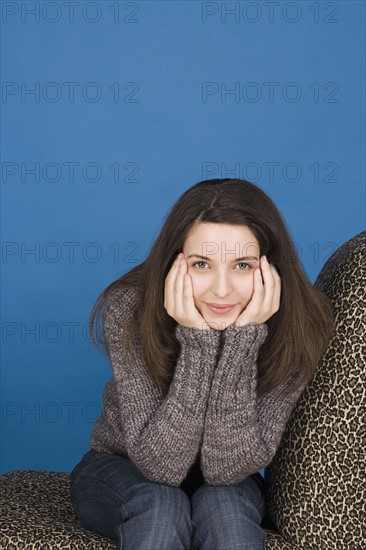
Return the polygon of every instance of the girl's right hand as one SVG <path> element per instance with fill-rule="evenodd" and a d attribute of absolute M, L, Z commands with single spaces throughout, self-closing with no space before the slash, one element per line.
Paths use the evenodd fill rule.
<path fill-rule="evenodd" d="M 195 306 L 193 292 L 193 286 L 191 278 L 187 271 L 187 265 L 183 253 L 180 253 L 175 260 L 165 280 L 165 285 L 164 306 L 168 314 L 177 321 L 180 325 L 190 328 L 196 328 L 200 330 L 211 330 L 211 328 L 201 315 Z"/>

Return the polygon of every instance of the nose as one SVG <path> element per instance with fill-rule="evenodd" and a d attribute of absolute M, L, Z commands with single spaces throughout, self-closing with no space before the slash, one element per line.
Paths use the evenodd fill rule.
<path fill-rule="evenodd" d="M 212 286 L 212 292 L 214 295 L 218 297 L 223 298 L 227 296 L 231 293 L 231 284 L 228 276 L 224 273 L 220 274 L 221 273 L 216 273 L 213 279 Z"/>

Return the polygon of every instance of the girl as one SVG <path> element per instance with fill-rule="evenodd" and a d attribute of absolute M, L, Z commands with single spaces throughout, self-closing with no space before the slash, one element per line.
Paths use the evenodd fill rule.
<path fill-rule="evenodd" d="M 98 298 L 91 315 L 92 340 L 95 345 L 99 340 L 98 320 L 102 314 L 104 341 L 113 370 L 113 376 L 104 389 L 104 409 L 93 430 L 89 450 L 71 472 L 71 499 L 81 526 L 117 541 L 117 550 L 248 550 L 265 549 L 265 532 L 261 526 L 265 513 L 265 482 L 258 470 L 268 465 L 274 456 L 291 413 L 326 348 L 331 335 L 332 309 L 329 300 L 311 285 L 299 262 L 284 221 L 271 199 L 255 185 L 242 179 L 203 180 L 184 192 L 171 210 L 146 260 L 109 285 Z"/>

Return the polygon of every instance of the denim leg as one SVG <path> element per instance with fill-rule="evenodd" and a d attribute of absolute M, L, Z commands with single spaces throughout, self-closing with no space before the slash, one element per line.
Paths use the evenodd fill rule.
<path fill-rule="evenodd" d="M 194 529 L 193 542 L 193 550 L 265 550 L 265 532 L 260 526 L 265 514 L 265 506 L 264 493 L 265 483 L 260 474 L 252 474 L 237 485 L 227 486 L 212 486 L 205 484 L 201 485 L 194 494 L 191 500 L 192 512 L 192 524 Z"/>
<path fill-rule="evenodd" d="M 71 473 L 70 497 L 76 514 L 82 527 L 117 541 L 116 550 L 190 550 L 192 537 L 191 508 L 189 498 L 180 488 L 151 482 L 143 475 L 129 458 L 95 451 L 91 449 L 76 466 Z"/>

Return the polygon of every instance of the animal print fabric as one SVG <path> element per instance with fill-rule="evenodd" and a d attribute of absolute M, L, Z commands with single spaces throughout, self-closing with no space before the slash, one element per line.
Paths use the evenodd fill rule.
<path fill-rule="evenodd" d="M 319 364 L 315 375 L 307 386 L 291 416 L 275 457 L 265 471 L 265 478 L 267 482 L 267 514 L 285 541 L 292 542 L 294 548 L 314 550 L 366 550 L 366 526 L 364 508 L 366 500 L 365 473 L 365 450 L 366 446 L 365 425 L 366 381 L 365 351 L 366 333 L 366 274 L 365 269 L 366 247 L 366 232 L 362 232 L 339 248 L 329 259 L 314 284 L 331 299 L 334 308 L 335 320 L 334 334 L 327 351 Z M 268 548 L 278 548 L 269 541 Z"/>
<path fill-rule="evenodd" d="M 2 505 L 0 528 L 0 549 L 49 550 L 61 549 L 90 550 L 111 550 L 115 548 L 115 542 L 103 538 L 81 528 L 72 506 L 69 495 L 70 477 L 69 473 L 27 470 L 17 470 L 0 476 L 0 486 Z"/>
<path fill-rule="evenodd" d="M 58 549 L 79 550 L 111 550 L 116 548 L 116 542 L 102 537 L 81 527 L 78 520 L 69 497 L 70 485 L 70 474 L 63 472 L 58 472 L 27 470 L 17 470 L 0 475 L 0 488 L 2 504 L 1 508 L 0 537 L 0 549 L 16 550 L 20 549 L 29 550 L 54 550 Z M 267 539 L 274 550 L 293 550 L 292 546 L 282 541 L 282 537 L 273 530 L 267 529 Z"/>

